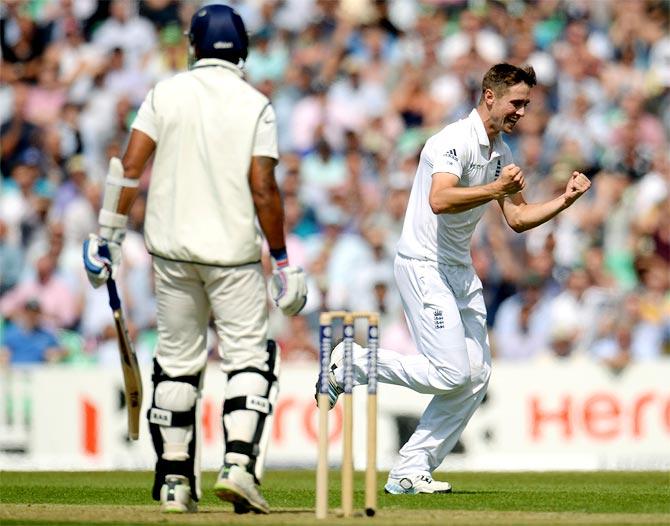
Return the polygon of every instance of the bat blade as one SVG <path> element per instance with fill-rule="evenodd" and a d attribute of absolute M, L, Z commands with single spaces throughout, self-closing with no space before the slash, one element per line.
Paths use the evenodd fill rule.
<path fill-rule="evenodd" d="M 131 440 L 137 440 L 139 437 L 140 415 L 143 395 L 142 383 L 139 366 L 136 355 L 128 334 L 121 308 L 114 310 L 114 317 L 119 346 L 120 357 L 124 382 L 124 389 L 127 407 L 128 425 L 128 435 Z"/>
<path fill-rule="evenodd" d="M 121 303 L 115 281 L 112 276 L 111 262 L 109 269 L 110 275 L 106 283 L 109 296 L 109 304 L 113 312 L 119 347 L 124 383 L 124 391 L 126 400 L 128 417 L 128 435 L 131 440 L 137 440 L 139 436 L 139 424 L 142 401 L 142 384 L 139 366 L 135 352 L 129 337 L 122 310 Z M 112 257 L 107 241 L 102 241 L 99 246 L 99 255 L 111 261 Z"/>

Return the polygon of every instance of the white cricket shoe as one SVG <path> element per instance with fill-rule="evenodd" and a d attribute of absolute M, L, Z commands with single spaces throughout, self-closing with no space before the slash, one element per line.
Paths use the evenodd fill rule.
<path fill-rule="evenodd" d="M 333 408 L 336 405 L 339 395 L 344 392 L 343 388 L 338 385 L 335 374 L 335 370 L 342 365 L 344 353 L 343 349 L 344 345 L 342 341 L 332 350 L 330 358 L 330 366 L 328 374 L 328 394 L 329 410 Z M 318 406 L 319 384 L 318 378 L 315 387 L 315 397 Z"/>
<path fill-rule="evenodd" d="M 167 475 L 160 491 L 161 512 L 166 513 L 193 513 L 197 512 L 197 503 L 191 498 L 191 490 L 187 478 L 181 475 Z"/>
<path fill-rule="evenodd" d="M 215 493 L 221 500 L 233 503 L 235 513 L 241 514 L 251 512 L 259 514 L 268 514 L 270 511 L 269 505 L 260 492 L 259 488 L 255 481 L 254 476 L 243 468 L 233 464 L 224 464 L 220 471 L 216 482 L 214 486 Z"/>
<path fill-rule="evenodd" d="M 413 476 L 396 479 L 389 477 L 384 489 L 385 493 L 397 495 L 408 494 L 440 494 L 451 493 L 452 487 L 450 483 L 441 481 L 436 481 L 430 476 L 423 474 L 413 475 Z"/>

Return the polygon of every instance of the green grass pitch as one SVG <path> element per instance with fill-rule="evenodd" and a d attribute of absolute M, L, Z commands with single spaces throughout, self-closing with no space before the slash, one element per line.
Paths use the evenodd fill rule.
<path fill-rule="evenodd" d="M 488 525 L 549 524 L 670 524 L 670 474 L 658 472 L 510 473 L 460 473 L 438 474 L 437 478 L 447 478 L 452 484 L 455 492 L 445 495 L 390 496 L 382 493 L 385 474 L 379 476 L 379 508 L 376 517 L 355 516 L 349 519 L 338 518 L 339 494 L 339 472 L 332 470 L 330 481 L 330 517 L 318 524 L 431 525 L 462 524 Z M 209 471 L 203 475 L 203 494 L 198 515 L 162 515 L 150 496 L 152 473 L 145 472 L 0 472 L 0 525 L 26 525 L 235 524 L 267 524 L 304 525 L 317 523 L 314 514 L 314 471 L 293 470 L 267 472 L 262 489 L 274 512 L 269 515 L 234 515 L 231 505 L 219 501 L 211 491 L 216 474 Z M 355 503 L 362 512 L 363 500 L 363 473 L 357 473 Z"/>

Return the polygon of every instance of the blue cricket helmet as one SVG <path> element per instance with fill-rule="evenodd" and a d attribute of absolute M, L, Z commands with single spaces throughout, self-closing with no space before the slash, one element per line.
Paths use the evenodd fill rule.
<path fill-rule="evenodd" d="M 219 4 L 213 4 L 198 9 L 193 15 L 188 35 L 191 45 L 194 49 L 196 58 L 216 58 L 225 60 L 237 65 L 240 60 L 246 60 L 249 42 L 247 33 L 242 18 L 235 10 L 228 6 Z"/>

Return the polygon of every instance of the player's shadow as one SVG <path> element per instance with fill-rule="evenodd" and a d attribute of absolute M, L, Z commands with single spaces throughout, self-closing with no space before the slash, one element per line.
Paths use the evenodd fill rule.
<path fill-rule="evenodd" d="M 234 512 L 233 509 L 223 508 L 218 508 L 214 509 L 198 509 L 198 515 L 207 514 L 224 514 L 239 517 L 255 517 L 259 518 L 267 515 L 264 514 L 256 514 L 251 512 L 240 514 Z M 284 514 L 313 514 L 315 510 L 307 508 L 284 508 L 280 509 L 271 509 L 271 515 Z"/>

